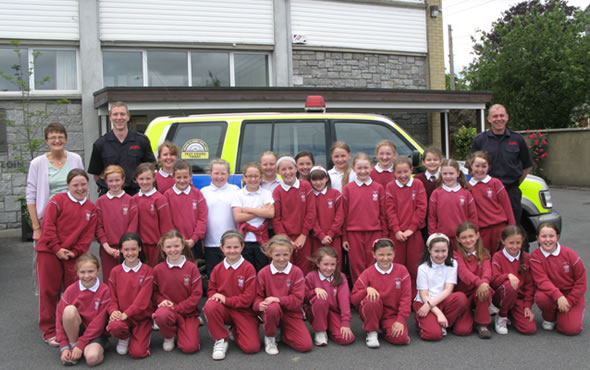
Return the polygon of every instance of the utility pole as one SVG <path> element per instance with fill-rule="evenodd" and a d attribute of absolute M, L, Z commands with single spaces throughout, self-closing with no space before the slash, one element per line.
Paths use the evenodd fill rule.
<path fill-rule="evenodd" d="M 452 37 L 452 27 L 449 23 L 448 28 L 448 34 L 449 52 L 449 56 L 450 78 L 450 88 L 451 90 L 455 90 L 455 85 L 454 64 L 453 50 Z"/>

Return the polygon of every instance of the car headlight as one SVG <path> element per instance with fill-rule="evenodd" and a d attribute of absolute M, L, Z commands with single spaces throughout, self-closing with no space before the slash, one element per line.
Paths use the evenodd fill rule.
<path fill-rule="evenodd" d="M 544 190 L 539 192 L 539 195 L 542 206 L 547 209 L 552 208 L 552 200 L 551 195 L 549 190 Z"/>

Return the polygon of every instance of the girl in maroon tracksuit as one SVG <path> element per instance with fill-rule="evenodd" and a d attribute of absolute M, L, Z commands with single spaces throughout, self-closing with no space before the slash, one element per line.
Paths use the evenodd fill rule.
<path fill-rule="evenodd" d="M 408 272 L 404 265 L 393 263 L 395 254 L 393 241 L 386 238 L 373 241 L 372 250 L 376 263 L 364 270 L 354 285 L 351 295 L 351 303 L 355 306 L 363 321 L 363 328 L 367 333 L 366 343 L 369 348 L 379 348 L 377 329 L 383 329 L 384 339 L 393 344 L 409 344 L 410 340 L 408 332 L 407 321 L 411 311 L 411 280 Z"/>
<path fill-rule="evenodd" d="M 98 260 L 93 254 L 84 254 L 78 258 L 75 267 L 79 280 L 68 287 L 65 291 L 57 307 L 57 340 L 60 344 L 61 358 L 64 365 L 74 365 L 83 356 L 89 366 L 96 366 L 104 360 L 104 348 L 108 342 L 105 330 L 107 315 L 107 307 L 111 299 L 110 290 L 107 285 L 99 281 L 98 274 L 100 269 Z"/>
<path fill-rule="evenodd" d="M 464 222 L 458 226 L 456 236 L 458 241 L 457 252 L 455 256 L 458 263 L 458 283 L 455 290 L 465 293 L 466 297 L 470 302 L 470 307 L 474 306 L 474 320 L 477 325 L 478 336 L 483 339 L 489 339 L 491 336 L 487 325 L 491 323 L 489 308 L 492 299 L 493 291 L 490 287 L 491 275 L 491 266 L 490 255 L 487 249 L 484 248 L 476 225 L 470 222 Z"/>
<path fill-rule="evenodd" d="M 328 334 L 337 344 L 351 344 L 355 339 L 350 327 L 351 315 L 349 298 L 350 294 L 346 277 L 341 273 L 338 262 L 339 254 L 331 247 L 322 247 L 314 254 L 312 271 L 306 275 L 305 304 L 305 311 L 315 333 L 314 343 L 318 346 L 325 346 L 328 342 Z"/>
<path fill-rule="evenodd" d="M 364 153 L 358 153 L 353 160 L 353 169 L 356 174 L 356 179 L 352 182 L 345 185 L 343 191 L 345 221 L 344 225 L 343 248 L 348 251 L 351 276 L 353 284 L 363 271 L 375 262 L 371 248 L 373 241 L 388 234 L 385 216 L 385 191 L 382 186 L 370 178 L 372 163 L 370 157 Z"/>
<path fill-rule="evenodd" d="M 200 272 L 194 262 L 191 251 L 185 243 L 182 235 L 177 230 L 172 230 L 163 235 L 158 245 L 160 263 L 153 268 L 154 280 L 154 289 L 152 300 L 157 307 L 152 317 L 160 329 L 160 332 L 164 339 L 163 346 L 164 351 L 172 351 L 175 346 L 175 337 L 177 346 L 185 353 L 193 353 L 200 349 L 199 325 L 200 325 L 198 305 L 202 296 L 202 284 Z"/>
<path fill-rule="evenodd" d="M 437 233 L 442 233 L 448 236 L 452 245 L 455 249 L 457 244 L 455 235 L 458 225 L 466 221 L 470 221 L 476 224 L 478 221 L 477 211 L 474 200 L 466 181 L 465 176 L 461 171 L 458 162 L 453 159 L 444 159 L 441 165 L 440 177 L 437 183 L 439 187 L 434 190 L 430 198 L 428 220 L 428 226 L 429 234 Z"/>
<path fill-rule="evenodd" d="M 535 295 L 535 302 L 542 311 L 543 321 L 542 327 L 546 330 L 552 330 L 556 327 L 559 332 L 568 335 L 576 335 L 581 333 L 585 304 L 584 295 L 587 287 L 586 270 L 582 261 L 575 251 L 559 243 L 560 232 L 556 225 L 547 222 L 539 225 L 537 229 L 537 239 L 539 246 L 531 255 L 530 262 L 533 278 L 537 288 Z"/>
<path fill-rule="evenodd" d="M 96 202 L 98 221 L 96 232 L 96 238 L 101 246 L 99 255 L 102 263 L 103 281 L 108 282 L 111 270 L 119 264 L 119 248 L 118 243 L 121 236 L 125 233 L 136 227 L 132 222 L 136 222 L 137 212 L 137 208 L 134 198 L 124 192 L 123 187 L 125 180 L 125 172 L 120 166 L 114 165 L 109 165 L 104 172 L 104 179 L 109 191 L 100 197 Z"/>
<path fill-rule="evenodd" d="M 228 230 L 222 235 L 220 248 L 225 257 L 222 263 L 217 264 L 213 270 L 209 280 L 208 289 L 208 299 L 203 309 L 204 314 L 207 320 L 210 335 L 215 341 L 212 356 L 214 360 L 224 360 L 228 347 L 229 334 L 224 325 L 230 325 L 236 345 L 246 353 L 255 353 L 259 351 L 260 345 L 258 327 L 258 320 L 252 308 L 256 290 L 256 272 L 254 267 L 241 256 L 244 248 L 244 237 L 238 230 Z"/>
<path fill-rule="evenodd" d="M 56 194 L 49 202 L 43 216 L 41 237 L 35 246 L 36 256 L 36 271 L 39 289 L 39 326 L 42 331 L 43 339 L 50 345 L 55 347 L 59 345 L 56 339 L 56 309 L 62 287 L 66 288 L 77 280 L 75 268 L 77 258 L 87 252 L 94 237 L 97 223 L 96 207 L 88 198 L 88 176 L 84 170 L 74 169 L 68 173 L 67 180 L 68 192 Z"/>
<path fill-rule="evenodd" d="M 305 273 L 309 271 L 309 261 L 308 259 L 311 255 L 311 242 L 309 235 L 316 221 L 316 211 L 315 200 L 313 194 L 313 190 L 309 182 L 302 180 L 296 179 L 296 163 L 295 159 L 289 156 L 281 156 L 277 162 L 277 169 L 283 180 L 281 184 L 274 189 L 273 194 L 275 212 L 272 223 L 275 234 L 286 234 L 292 242 L 294 248 L 293 259 L 293 263 L 297 266 Z"/>
<path fill-rule="evenodd" d="M 268 243 L 266 247 L 266 253 L 272 260 L 270 264 L 266 266 L 258 273 L 257 280 L 256 296 L 253 306 L 254 310 L 262 317 L 265 336 L 265 350 L 268 355 L 275 355 L 279 353 L 275 337 L 277 329 L 281 329 L 281 341 L 300 352 L 309 352 L 312 348 L 311 337 L 303 320 L 302 308 L 305 291 L 305 280 L 302 271 L 296 266 L 289 262 L 294 248 L 293 244 L 287 235 L 277 233 Z"/>
<path fill-rule="evenodd" d="M 412 279 L 412 297 L 416 296 L 416 280 L 417 268 L 423 257 L 424 249 L 424 241 L 420 229 L 424 228 L 427 208 L 426 192 L 421 181 L 412 177 L 412 166 L 409 158 L 404 156 L 395 159 L 393 165 L 395 181 L 388 183 L 386 189 L 386 209 L 387 221 L 391 237 L 395 242 L 395 262 L 406 266 Z"/>
<path fill-rule="evenodd" d="M 312 250 L 312 256 L 322 247 L 327 246 L 331 247 L 338 253 L 338 265 L 342 269 L 342 258 L 341 241 L 342 227 L 344 220 L 343 199 L 341 193 L 330 186 L 330 178 L 326 169 L 320 166 L 314 166 L 310 172 L 310 180 L 314 191 L 316 206 L 317 217 L 313 228 L 313 232 L 311 236 Z"/>
<path fill-rule="evenodd" d="M 536 332 L 535 317 L 532 308 L 534 297 L 534 286 L 530 266 L 530 256 L 521 249 L 526 239 L 526 234 L 519 225 L 508 225 L 501 234 L 502 249 L 492 257 L 492 287 L 495 291 L 492 299 L 495 306 L 500 308 L 495 320 L 495 329 L 498 334 L 508 334 L 507 324 L 510 323 L 518 331 L 524 334 L 532 334 Z"/>
<path fill-rule="evenodd" d="M 128 352 L 132 358 L 142 358 L 150 355 L 150 344 L 152 325 L 151 315 L 153 311 L 151 299 L 153 290 L 153 269 L 145 263 L 145 256 L 143 252 L 143 244 L 138 234 L 134 233 L 124 233 L 118 243 L 120 250 L 120 255 L 122 263 L 114 268 L 109 279 L 109 285 L 111 289 L 112 300 L 108 307 L 109 321 L 107 329 L 110 334 L 118 339 L 116 350 L 122 356 Z"/>
<path fill-rule="evenodd" d="M 139 192 L 133 196 L 138 210 L 137 215 L 137 219 L 130 231 L 138 233 L 144 243 L 144 252 L 147 258 L 147 262 L 151 267 L 155 267 L 158 262 L 158 249 L 157 245 L 160 237 L 173 228 L 171 220 L 169 204 L 165 196 L 158 192 L 154 187 L 155 181 L 154 174 L 155 170 L 152 163 L 142 163 L 136 168 L 135 178 L 140 188 Z"/>
<path fill-rule="evenodd" d="M 471 155 L 469 163 L 471 178 L 469 182 L 469 186 L 475 201 L 477 211 L 480 236 L 485 247 L 492 256 L 498 248 L 501 233 L 507 225 L 514 225 L 515 221 L 509 197 L 501 181 L 488 175 L 490 159 L 487 153 L 482 151 L 477 151 Z"/>
<path fill-rule="evenodd" d="M 192 186 L 191 178 L 192 178 L 191 166 L 186 161 L 180 160 L 173 165 L 172 176 L 175 182 L 164 194 L 170 208 L 170 215 L 172 226 L 182 234 L 188 247 L 192 249 L 197 242 L 205 237 L 208 219 L 208 209 L 206 201 L 200 190 Z"/>

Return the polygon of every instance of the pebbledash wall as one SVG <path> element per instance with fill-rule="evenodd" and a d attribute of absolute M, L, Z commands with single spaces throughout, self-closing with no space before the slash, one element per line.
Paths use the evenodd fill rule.
<path fill-rule="evenodd" d="M 364 88 L 407 89 L 427 89 L 425 57 L 368 53 L 336 52 L 306 50 L 293 50 L 293 85 L 304 87 Z M 428 122 L 426 113 L 400 113 L 388 115 L 413 137 L 423 143 L 429 142 Z"/>
<path fill-rule="evenodd" d="M 0 151 L 0 230 L 20 227 L 21 217 L 19 198 L 25 195 L 26 177 L 18 168 L 23 164 L 27 170 L 30 162 L 26 159 L 22 161 L 18 159 L 18 155 L 11 149 L 11 145 L 23 139 L 14 127 L 6 126 L 6 141 L 7 151 Z M 37 100 L 32 102 L 30 107 L 31 111 L 43 111 L 48 115 L 47 123 L 54 122 L 60 122 L 66 126 L 68 137 L 66 149 L 78 153 L 84 158 L 84 142 L 83 137 L 80 101 L 73 101 L 69 104 L 57 104 L 53 101 Z M 22 122 L 22 113 L 17 103 L 9 101 L 0 101 L 0 111 L 4 113 L 8 122 Z M 37 156 L 48 151 L 47 145 L 43 145 Z M 44 124 L 39 130 L 37 137 L 43 138 Z"/>

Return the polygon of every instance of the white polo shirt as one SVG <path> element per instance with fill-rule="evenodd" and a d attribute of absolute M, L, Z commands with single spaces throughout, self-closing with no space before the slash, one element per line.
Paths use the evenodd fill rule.
<path fill-rule="evenodd" d="M 419 293 L 420 290 L 428 290 L 429 296 L 431 298 L 438 296 L 444 289 L 445 284 L 450 283 L 457 285 L 457 261 L 453 259 L 453 266 L 448 266 L 444 264 L 437 264 L 431 261 L 433 266 L 431 267 L 426 263 L 421 264 L 418 269 L 416 283 L 418 292 L 414 300 L 423 303 Z"/>
<path fill-rule="evenodd" d="M 204 247 L 219 247 L 222 234 L 226 231 L 237 227 L 234 221 L 231 203 L 235 193 L 241 189 L 233 184 L 227 183 L 220 188 L 212 184 L 203 188 L 201 191 L 207 203 L 208 211 L 208 215 L 207 230 L 204 243 Z"/>
<path fill-rule="evenodd" d="M 342 185 L 342 181 L 344 174 L 339 172 L 334 168 L 333 168 L 328 171 L 328 173 L 330 177 L 331 184 L 331 188 L 335 189 L 341 192 L 342 192 L 343 187 Z M 349 176 L 349 183 L 354 181 L 356 178 L 356 173 L 351 169 Z"/>
<path fill-rule="evenodd" d="M 261 187 L 255 192 L 249 192 L 244 186 L 242 189 L 235 193 L 231 205 L 232 207 L 243 208 L 260 208 L 266 204 L 275 204 L 271 192 Z M 256 217 L 246 222 L 255 227 L 262 225 L 266 218 Z M 248 232 L 245 237 L 245 242 L 256 242 L 256 236 L 253 232 Z"/>

